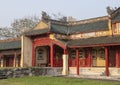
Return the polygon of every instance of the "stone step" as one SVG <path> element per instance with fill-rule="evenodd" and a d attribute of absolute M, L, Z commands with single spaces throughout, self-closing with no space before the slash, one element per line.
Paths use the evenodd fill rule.
<path fill-rule="evenodd" d="M 108 76 L 102 76 L 90 75 L 69 75 L 66 77 L 79 78 L 92 79 L 105 80 L 111 80 L 120 81 L 120 76 L 112 76 L 106 77 Z"/>

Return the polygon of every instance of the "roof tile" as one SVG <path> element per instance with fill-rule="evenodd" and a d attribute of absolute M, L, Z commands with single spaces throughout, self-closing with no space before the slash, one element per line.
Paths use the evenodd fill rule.
<path fill-rule="evenodd" d="M 21 40 L 13 40 L 15 41 L 10 41 L 0 42 L 0 50 L 6 50 L 13 49 L 17 49 L 21 48 Z"/>

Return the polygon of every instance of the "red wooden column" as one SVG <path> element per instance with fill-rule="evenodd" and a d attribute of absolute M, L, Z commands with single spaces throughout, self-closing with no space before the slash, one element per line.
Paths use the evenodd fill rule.
<path fill-rule="evenodd" d="M 34 43 L 32 43 L 32 66 L 35 66 L 35 50 Z"/>
<path fill-rule="evenodd" d="M 106 76 L 109 76 L 109 58 L 108 47 L 105 47 L 105 59 L 106 63 L 105 61 L 106 65 Z"/>
<path fill-rule="evenodd" d="M 76 49 L 76 70 L 78 76 L 79 74 L 79 49 Z"/>
<path fill-rule="evenodd" d="M 51 44 L 50 49 L 50 57 L 51 55 L 50 59 L 51 67 L 54 67 L 54 48 L 53 44 Z"/>
<path fill-rule="evenodd" d="M 119 62 L 120 64 L 119 57 L 119 49 L 120 48 L 116 47 L 116 67 L 119 67 Z"/>
<path fill-rule="evenodd" d="M 68 54 L 67 49 L 64 49 L 64 54 Z"/>
<path fill-rule="evenodd" d="M 89 60 L 89 67 L 91 67 L 92 61 L 92 48 L 89 48 L 89 56 L 88 54 Z"/>
<path fill-rule="evenodd" d="M 16 67 L 16 61 L 17 53 L 15 51 L 14 56 L 13 68 L 14 67 Z"/>

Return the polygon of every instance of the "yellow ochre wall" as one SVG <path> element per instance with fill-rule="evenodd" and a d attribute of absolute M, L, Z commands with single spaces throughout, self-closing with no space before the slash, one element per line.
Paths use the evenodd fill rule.
<path fill-rule="evenodd" d="M 40 21 L 40 23 L 33 29 L 41 29 L 48 28 L 47 22 L 46 24 L 44 21 Z"/>
<path fill-rule="evenodd" d="M 101 57 L 97 56 L 97 66 L 105 66 L 105 60 L 99 58 Z"/>
<path fill-rule="evenodd" d="M 50 34 L 49 37 L 50 39 L 54 39 L 54 34 Z"/>
<path fill-rule="evenodd" d="M 105 66 L 105 59 L 100 58 L 100 57 L 99 49 L 101 48 L 93 48 L 97 51 L 96 54 L 96 65 L 92 65 L 95 66 Z M 105 56 L 104 55 L 104 57 L 105 57 Z M 94 61 L 95 63 L 95 60 Z M 93 62 L 93 64 L 94 64 L 94 63 Z"/>

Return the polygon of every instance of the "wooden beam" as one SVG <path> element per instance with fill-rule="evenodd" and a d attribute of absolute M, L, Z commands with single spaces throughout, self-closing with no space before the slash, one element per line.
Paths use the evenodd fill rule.
<path fill-rule="evenodd" d="M 106 63 L 105 61 L 106 65 L 106 76 L 109 76 L 109 57 L 108 53 L 109 55 L 108 51 L 108 47 L 105 47 L 105 59 Z"/>
<path fill-rule="evenodd" d="M 99 45 L 95 44 L 89 45 L 85 45 L 81 46 L 83 45 L 79 46 L 81 45 L 77 46 L 67 46 L 70 48 L 77 48 L 90 47 L 96 47 L 100 46 L 98 47 L 102 46 L 100 47 L 109 46 L 115 46 L 120 45 L 120 43 L 114 43 L 110 44 L 97 44 Z"/>
<path fill-rule="evenodd" d="M 76 70 L 78 76 L 79 74 L 79 49 L 76 49 Z"/>

